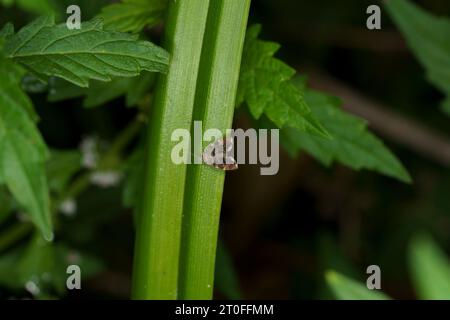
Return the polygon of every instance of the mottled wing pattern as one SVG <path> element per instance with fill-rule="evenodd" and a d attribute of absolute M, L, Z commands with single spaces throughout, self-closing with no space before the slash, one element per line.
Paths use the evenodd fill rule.
<path fill-rule="evenodd" d="M 238 165 L 234 157 L 233 151 L 234 149 L 234 141 L 233 137 L 229 137 L 225 139 L 221 139 L 214 142 L 207 146 L 203 154 L 203 162 L 208 165 L 221 170 L 226 171 L 232 171 L 238 169 Z"/>

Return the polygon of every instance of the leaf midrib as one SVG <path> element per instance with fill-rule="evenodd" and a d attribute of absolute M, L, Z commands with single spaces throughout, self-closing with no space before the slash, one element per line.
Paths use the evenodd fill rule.
<path fill-rule="evenodd" d="M 67 55 L 88 54 L 95 54 L 108 55 L 124 57 L 128 57 L 136 59 L 142 59 L 150 61 L 155 61 L 156 63 L 156 60 L 148 58 L 144 56 L 136 56 L 128 54 L 115 53 L 102 51 L 70 51 L 68 52 L 64 52 L 42 53 L 27 54 L 13 55 L 9 55 L 8 58 L 13 58 L 11 59 L 20 58 L 32 57 L 49 56 L 58 56 Z M 165 59 L 161 59 L 162 62 Z"/>

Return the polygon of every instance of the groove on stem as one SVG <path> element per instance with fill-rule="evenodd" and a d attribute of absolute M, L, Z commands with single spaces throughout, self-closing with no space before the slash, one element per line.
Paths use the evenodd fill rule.
<path fill-rule="evenodd" d="M 225 130 L 231 128 L 235 105 L 235 101 L 240 69 L 241 59 L 250 4 L 250 0 L 216 0 L 211 2 L 201 61 L 195 102 L 194 119 L 203 121 L 203 131 L 212 128 L 217 128 L 225 134 Z M 205 165 L 192 165 L 188 167 L 185 197 L 183 227 L 181 245 L 179 295 L 180 299 L 211 299 L 213 292 L 214 269 L 217 243 L 219 221 L 225 173 Z"/>

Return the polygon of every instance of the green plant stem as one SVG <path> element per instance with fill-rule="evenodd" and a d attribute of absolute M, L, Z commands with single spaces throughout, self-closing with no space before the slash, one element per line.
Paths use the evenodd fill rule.
<path fill-rule="evenodd" d="M 217 128 L 225 134 L 225 130 L 231 128 L 235 105 L 235 100 L 239 75 L 244 40 L 250 4 L 250 0 L 216 0 L 211 3 L 201 62 L 195 105 L 194 120 L 203 120 L 203 131 L 213 128 Z M 187 179 L 180 267 L 180 282 L 179 287 L 181 299 L 211 299 L 213 292 L 214 269 L 217 243 L 219 221 L 225 173 L 219 170 L 203 165 L 193 165 L 188 168 Z"/>
<path fill-rule="evenodd" d="M 186 165 L 175 165 L 171 159 L 171 153 L 174 143 L 170 140 L 175 129 L 190 129 L 196 88 L 196 82 L 209 4 L 209 0 L 170 1 L 164 47 L 172 54 L 168 73 L 159 78 L 155 95 L 155 99 L 150 117 L 149 133 L 146 145 L 146 165 L 143 197 L 139 210 L 136 234 L 132 298 L 137 299 L 177 299 L 178 267 L 184 190 L 186 175 Z"/>

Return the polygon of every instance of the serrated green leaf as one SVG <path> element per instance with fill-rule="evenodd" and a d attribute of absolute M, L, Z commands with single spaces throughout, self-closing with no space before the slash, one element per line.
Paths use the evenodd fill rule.
<path fill-rule="evenodd" d="M 167 4 L 167 0 L 123 0 L 122 2 L 109 5 L 103 8 L 99 16 L 103 19 L 105 25 L 105 29 L 126 32 L 138 33 L 145 27 L 150 27 L 160 22 L 164 15 Z"/>
<path fill-rule="evenodd" d="M 450 300 L 450 264 L 449 260 L 434 241 L 428 235 L 420 235 L 415 237 L 411 243 L 409 259 L 410 263 L 410 269 L 417 293 L 421 299 L 436 300 Z"/>
<path fill-rule="evenodd" d="M 20 87 L 20 80 L 23 72 L 9 60 L 0 56 L 0 102 L 0 175 L 11 192 L 20 204 L 31 217 L 34 222 L 43 233 L 44 237 L 48 239 L 52 239 L 52 232 L 48 190 L 44 167 L 48 154 L 46 146 L 35 124 L 37 118 L 30 100 L 23 92 Z"/>
<path fill-rule="evenodd" d="M 426 70 L 428 80 L 450 98 L 450 19 L 435 16 L 423 10 L 412 2 L 404 0 L 391 0 L 385 2 L 389 13 L 404 35 L 413 52 Z"/>
<path fill-rule="evenodd" d="M 55 25 L 53 17 L 45 16 L 38 19 L 23 28 L 14 35 L 8 38 L 4 48 L 7 56 L 24 65 L 36 73 L 47 76 L 57 76 L 82 87 L 87 87 L 89 80 L 111 81 L 112 77 L 129 77 L 138 75 L 142 71 L 163 72 L 167 70 L 169 59 L 168 53 L 150 42 L 137 40 L 137 37 L 124 33 L 104 31 L 101 20 L 95 20 L 81 24 L 81 30 L 69 30 L 65 24 Z"/>
<path fill-rule="evenodd" d="M 279 45 L 275 43 L 267 42 L 259 40 L 260 26 L 256 25 L 249 28 L 245 42 L 237 99 L 237 106 L 246 103 L 252 116 L 257 120 L 264 114 L 275 124 L 280 128 L 287 126 L 294 127 L 300 130 L 327 137 L 326 131 L 313 116 L 308 106 L 303 99 L 302 92 L 295 86 L 290 81 L 296 72 L 280 60 L 274 58 L 274 54 L 278 51 Z"/>
<path fill-rule="evenodd" d="M 407 183 L 411 182 L 410 176 L 398 159 L 390 152 L 380 140 L 367 129 L 367 123 L 363 120 L 342 110 L 338 99 L 316 91 L 305 90 L 305 100 L 311 108 L 313 114 L 324 126 L 332 136 L 332 139 L 324 139 L 298 130 L 294 128 L 288 128 L 281 130 L 280 134 L 282 143 L 293 156 L 300 150 L 304 150 L 310 154 L 326 166 L 330 166 L 335 160 L 356 170 L 365 169 L 373 170 L 391 177 L 393 177 Z"/>
<path fill-rule="evenodd" d="M 50 158 L 46 164 L 46 169 L 49 185 L 50 190 L 57 193 L 61 193 L 67 185 L 71 178 L 81 169 L 82 165 L 82 157 L 79 151 L 77 150 L 62 151 L 58 150 L 51 150 Z"/>
<path fill-rule="evenodd" d="M 364 285 L 354 280 L 334 271 L 328 271 L 325 275 L 326 281 L 328 285 L 338 300 L 390 300 L 390 298 L 383 293 L 377 290 L 370 290 Z"/>

